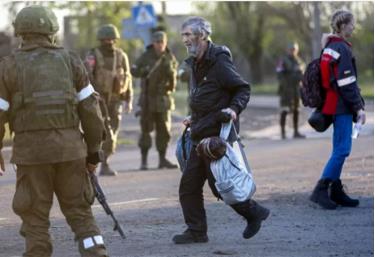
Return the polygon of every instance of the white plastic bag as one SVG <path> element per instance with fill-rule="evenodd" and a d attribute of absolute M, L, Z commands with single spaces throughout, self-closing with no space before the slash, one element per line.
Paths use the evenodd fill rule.
<path fill-rule="evenodd" d="M 210 167 L 213 175 L 216 181 L 215 186 L 221 196 L 226 204 L 230 205 L 250 199 L 256 191 L 255 183 L 249 168 L 247 168 L 247 160 L 243 160 L 246 158 L 241 150 L 240 142 L 238 140 L 234 142 L 234 148 L 227 142 L 227 149 L 225 154 L 221 159 L 211 162 Z M 226 140 L 228 139 L 232 125 L 231 122 L 223 124 L 220 137 Z"/>
<path fill-rule="evenodd" d="M 226 204 L 231 205 L 237 203 L 242 202 L 251 198 L 255 192 L 256 188 L 252 175 L 247 170 L 245 166 L 239 159 L 233 148 L 227 143 L 227 150 L 225 155 L 221 159 L 211 162 L 210 167 L 214 177 L 216 181 L 215 186 L 221 196 Z"/>

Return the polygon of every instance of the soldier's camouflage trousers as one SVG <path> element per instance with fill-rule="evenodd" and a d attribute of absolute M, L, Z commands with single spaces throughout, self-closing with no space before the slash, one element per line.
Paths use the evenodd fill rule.
<path fill-rule="evenodd" d="M 16 191 L 13 200 L 13 210 L 22 220 L 22 225 L 19 233 L 25 238 L 25 250 L 24 257 L 51 257 L 52 253 L 52 245 L 50 236 L 48 231 L 50 226 L 49 215 L 53 200 L 53 194 L 56 194 L 61 209 L 78 242 L 78 246 L 81 256 L 86 257 L 106 257 L 107 255 L 103 240 L 92 213 L 91 205 L 94 201 L 94 193 L 87 174 L 86 169 L 85 159 L 77 160 L 52 164 L 26 165 L 17 165 L 17 176 Z"/>
<path fill-rule="evenodd" d="M 106 115 L 104 111 L 103 113 L 103 117 L 105 120 L 106 134 L 107 134 L 105 142 L 103 144 L 102 148 L 104 153 L 107 157 L 114 153 L 116 149 L 117 141 L 118 136 L 120 128 L 120 124 L 122 117 L 122 113 L 123 109 L 121 100 L 112 100 L 107 106 L 107 113 Z"/>
<path fill-rule="evenodd" d="M 170 110 L 165 112 L 156 112 L 142 113 L 140 118 L 141 134 L 139 139 L 138 146 L 143 150 L 148 150 L 152 145 L 152 141 L 150 133 L 155 129 L 155 139 L 156 147 L 159 152 L 165 152 L 171 137 L 170 135 L 171 125 L 171 114 Z"/>

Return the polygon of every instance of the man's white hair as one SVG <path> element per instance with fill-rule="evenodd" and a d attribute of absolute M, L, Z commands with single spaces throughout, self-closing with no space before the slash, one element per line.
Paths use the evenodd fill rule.
<path fill-rule="evenodd" d="M 194 16 L 195 17 L 190 17 L 186 19 L 182 25 L 182 29 L 183 29 L 188 26 L 190 26 L 194 35 L 204 35 L 204 39 L 207 40 L 210 35 L 212 34 L 212 30 L 211 23 L 202 17 Z"/>

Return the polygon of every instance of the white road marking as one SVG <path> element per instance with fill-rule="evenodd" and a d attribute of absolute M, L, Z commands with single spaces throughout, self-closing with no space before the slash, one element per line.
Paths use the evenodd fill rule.
<path fill-rule="evenodd" d="M 142 199 L 127 201 L 119 202 L 109 203 L 110 206 L 116 206 L 129 204 L 138 203 L 144 202 L 155 201 L 159 200 L 159 198 L 144 198 L 146 199 Z M 94 205 L 91 207 L 96 208 L 101 207 L 101 205 Z"/>
<path fill-rule="evenodd" d="M 0 218 L 0 221 L 7 220 L 7 218 Z"/>

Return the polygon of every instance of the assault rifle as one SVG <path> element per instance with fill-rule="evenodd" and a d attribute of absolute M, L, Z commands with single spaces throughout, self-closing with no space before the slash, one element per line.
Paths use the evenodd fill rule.
<path fill-rule="evenodd" d="M 101 187 L 98 182 L 97 176 L 92 172 L 89 172 L 90 180 L 94 190 L 96 199 L 97 199 L 99 203 L 100 203 L 108 216 L 109 214 L 114 222 L 114 231 L 118 231 L 118 232 L 123 239 L 127 238 L 126 237 L 123 231 L 123 230 L 115 217 L 106 200 L 106 198 L 103 192 Z"/>

